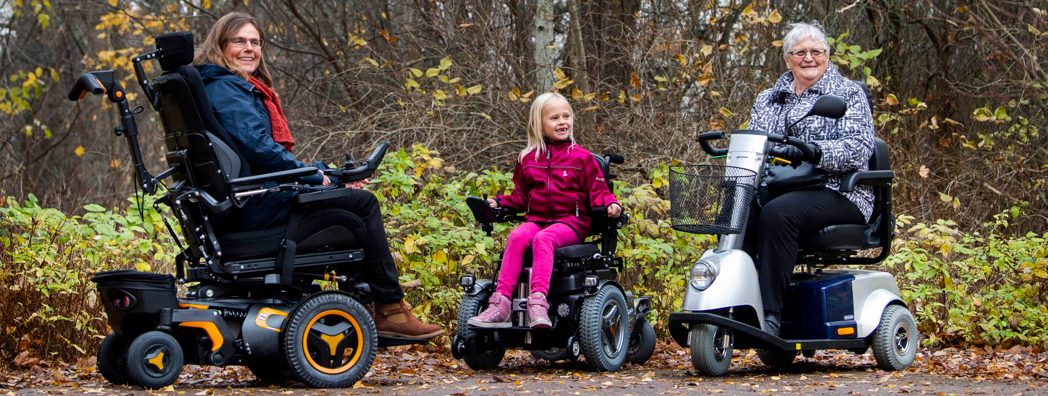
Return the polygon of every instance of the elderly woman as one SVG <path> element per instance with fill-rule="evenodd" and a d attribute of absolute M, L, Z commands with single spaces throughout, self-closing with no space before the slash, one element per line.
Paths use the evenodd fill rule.
<path fill-rule="evenodd" d="M 249 15 L 235 12 L 221 17 L 210 30 L 204 42 L 198 50 L 194 61 L 202 77 L 217 120 L 236 142 L 255 173 L 268 173 L 308 166 L 291 155 L 294 143 L 279 99 L 271 87 L 274 81 L 267 69 L 264 55 L 265 33 L 258 20 Z M 363 222 L 367 236 L 363 246 L 365 260 L 362 268 L 364 279 L 370 286 L 376 301 L 374 319 L 378 335 L 414 338 L 432 338 L 444 332 L 440 326 L 422 323 L 414 317 L 403 300 L 404 294 L 400 286 L 396 265 L 390 252 L 378 201 L 372 193 L 361 189 L 362 183 L 346 185 L 355 189 L 344 197 L 311 204 L 307 212 L 334 208 L 348 210 L 356 214 Z M 237 219 L 226 225 L 245 230 L 254 230 L 277 226 L 288 221 L 289 207 L 295 192 L 283 192 L 256 197 L 237 213 Z M 328 177 L 318 173 L 302 181 L 326 185 L 330 183 Z M 323 163 L 316 163 L 318 167 L 324 168 Z"/>
<path fill-rule="evenodd" d="M 797 257 L 799 239 L 834 224 L 865 224 L 872 214 L 874 193 L 868 186 L 858 186 L 853 192 L 840 192 L 839 187 L 844 173 L 856 170 L 866 170 L 873 150 L 874 133 L 871 110 L 863 90 L 858 84 L 842 76 L 829 61 L 829 48 L 825 34 L 818 24 L 794 23 L 784 39 L 784 60 L 788 70 L 777 81 L 773 87 L 759 94 L 752 109 L 749 128 L 798 138 L 808 143 L 815 149 L 816 155 L 813 165 L 826 171 L 829 176 L 825 187 L 787 192 L 777 196 L 761 188 L 760 206 L 751 216 L 743 248 L 754 257 L 759 274 L 766 328 L 772 334 L 779 335 L 783 300 Z M 837 120 L 820 117 L 809 117 L 786 131 L 787 126 L 805 115 L 822 94 L 843 97 L 849 106 L 845 116 Z M 794 146 L 777 147 L 774 155 L 795 162 L 803 160 L 802 152 Z"/>

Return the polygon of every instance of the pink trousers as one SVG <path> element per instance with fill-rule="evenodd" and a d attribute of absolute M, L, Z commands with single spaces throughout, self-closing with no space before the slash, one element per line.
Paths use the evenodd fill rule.
<path fill-rule="evenodd" d="M 549 284 L 554 258 L 554 250 L 559 247 L 580 243 L 579 238 L 575 232 L 570 226 L 560 223 L 552 223 L 545 226 L 532 222 L 525 222 L 514 229 L 508 238 L 498 279 L 496 291 L 505 296 L 512 298 L 513 289 L 516 287 L 522 267 L 523 254 L 527 247 L 532 247 L 532 273 L 530 283 L 532 293 L 537 292 L 548 294 Z"/>

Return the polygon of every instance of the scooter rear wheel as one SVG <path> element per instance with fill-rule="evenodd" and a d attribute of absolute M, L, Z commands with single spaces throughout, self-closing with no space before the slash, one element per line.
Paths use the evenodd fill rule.
<path fill-rule="evenodd" d="M 764 349 L 757 349 L 756 351 L 759 358 L 764 365 L 773 368 L 781 368 L 790 365 L 795 360 L 798 353 L 797 351 L 788 351 Z"/>
<path fill-rule="evenodd" d="M 692 364 L 698 373 L 709 376 L 721 376 L 727 373 L 732 358 L 733 348 L 730 331 L 711 324 L 693 324 L 690 331 L 690 348 Z"/>
<path fill-rule="evenodd" d="M 899 305 L 890 305 L 885 309 L 880 322 L 873 334 L 873 348 L 874 356 L 879 367 L 887 371 L 897 371 L 906 369 L 914 362 L 918 345 L 918 334 L 914 318 L 907 308 Z"/>

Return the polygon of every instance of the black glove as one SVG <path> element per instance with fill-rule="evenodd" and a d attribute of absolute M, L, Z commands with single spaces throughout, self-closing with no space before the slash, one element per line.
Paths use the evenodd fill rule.
<path fill-rule="evenodd" d="M 798 147 L 788 146 L 779 146 L 772 148 L 770 155 L 774 157 L 777 157 L 790 162 L 793 167 L 797 167 L 804 158 L 803 152 Z"/>

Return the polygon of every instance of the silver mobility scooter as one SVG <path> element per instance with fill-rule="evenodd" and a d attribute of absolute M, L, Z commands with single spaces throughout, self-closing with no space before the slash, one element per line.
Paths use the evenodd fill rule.
<path fill-rule="evenodd" d="M 452 339 L 452 352 L 455 358 L 464 360 L 471 369 L 480 370 L 497 367 L 503 358 L 506 349 L 528 349 L 535 358 L 551 361 L 576 359 L 583 354 L 589 366 L 597 371 L 618 371 L 627 359 L 634 364 L 643 364 L 653 355 L 656 340 L 653 326 L 645 319 L 650 310 L 650 298 L 635 297 L 618 284 L 618 275 L 624 268 L 623 259 L 615 255 L 618 231 L 629 221 L 626 212 L 618 218 L 609 218 L 604 207 L 596 207 L 591 210 L 592 223 L 589 235 L 599 237 L 595 241 L 556 248 L 548 298 L 552 327 L 547 329 L 531 329 L 527 321 L 526 300 L 530 294 L 531 254 L 530 247 L 523 256 L 524 265 L 512 298 L 511 328 L 481 328 L 468 325 L 469 318 L 477 315 L 487 307 L 488 299 L 495 290 L 495 279 L 477 279 L 475 275 L 464 275 L 460 282 L 466 293 L 459 308 L 457 335 Z M 495 222 L 521 222 L 524 217 L 505 208 L 491 209 L 484 198 L 468 196 L 467 203 L 475 218 L 489 235 Z M 611 190 L 614 194 L 613 175 L 609 168 L 610 163 L 623 163 L 622 155 L 595 156 Z"/>
<path fill-rule="evenodd" d="M 757 272 L 751 257 L 741 249 L 744 232 L 761 232 L 746 229 L 749 211 L 775 142 L 798 147 L 808 159 L 814 157 L 813 149 L 801 140 L 754 130 L 735 130 L 726 149 L 712 147 L 709 141 L 726 138 L 723 132 L 705 132 L 698 138 L 704 151 L 712 156 L 726 156 L 726 165 L 691 165 L 671 168 L 671 212 L 673 228 L 685 232 L 718 235 L 718 247 L 705 252 L 692 268 L 681 311 L 669 316 L 670 333 L 679 345 L 690 348 L 693 367 L 703 375 L 719 376 L 728 372 L 733 350 L 756 348 L 761 362 L 772 367 L 789 365 L 800 352 L 809 358 L 817 350 L 840 349 L 863 353 L 871 347 L 879 367 L 886 370 L 904 370 L 912 364 L 918 347 L 918 335 L 914 318 L 901 298 L 895 279 L 886 272 L 846 269 L 823 269 L 832 264 L 877 264 L 888 255 L 894 233 L 894 222 L 891 210 L 891 183 L 895 174 L 890 168 L 887 145 L 876 137 L 868 171 L 854 171 L 843 179 L 841 191 L 852 191 L 857 183 L 872 186 L 875 191 L 875 207 L 869 225 L 832 225 L 801 239 L 798 263 L 806 266 L 806 271 L 793 273 L 782 311 L 781 338 L 766 332 Z M 806 116 L 843 117 L 847 105 L 840 97 L 826 96 L 819 99 Z M 879 255 L 871 258 L 857 256 L 858 250 L 881 248 Z"/>

